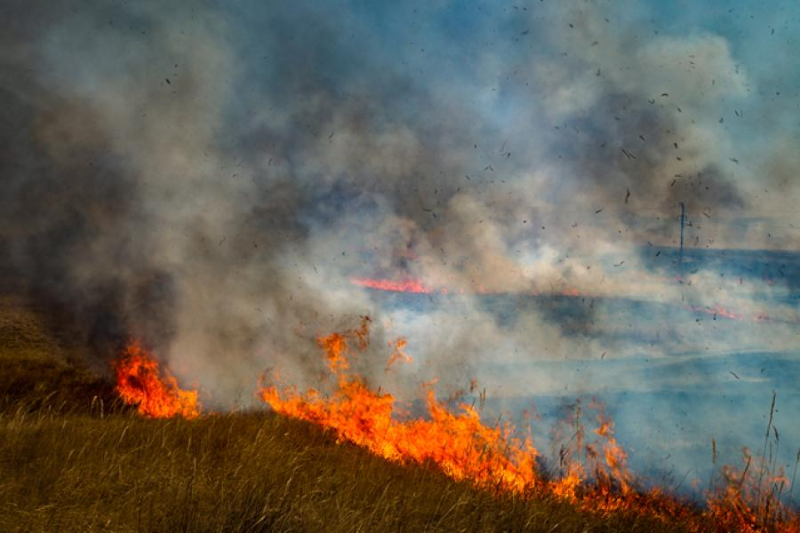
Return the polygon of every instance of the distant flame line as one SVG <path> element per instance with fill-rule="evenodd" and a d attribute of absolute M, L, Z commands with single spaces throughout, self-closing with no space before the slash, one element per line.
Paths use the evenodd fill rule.
<path fill-rule="evenodd" d="M 432 294 L 439 293 L 446 295 L 452 292 L 445 288 L 437 289 L 420 281 L 412 279 L 398 280 L 353 277 L 349 280 L 355 285 L 374 290 L 416 294 Z M 732 310 L 719 304 L 713 306 L 691 305 L 682 306 L 688 311 L 703 313 L 726 319 L 738 321 L 767 322 L 778 322 L 795 324 L 800 323 L 800 319 L 790 319 L 773 317 L 765 313 L 746 314 Z M 554 291 L 548 294 L 576 298 L 580 297 L 589 298 L 594 298 L 598 295 L 586 295 L 574 288 L 565 288 L 559 291 Z M 505 294 L 501 291 L 490 291 L 480 285 L 471 292 L 475 294 Z M 526 294 L 532 296 L 542 296 L 546 294 L 536 291 L 524 291 L 519 294 Z M 665 279 L 681 282 L 681 277 Z M 463 288 L 457 293 L 464 294 Z"/>

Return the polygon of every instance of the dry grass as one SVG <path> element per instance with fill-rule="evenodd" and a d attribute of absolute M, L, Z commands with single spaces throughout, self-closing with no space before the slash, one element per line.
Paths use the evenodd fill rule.
<path fill-rule="evenodd" d="M 4 417 L 0 425 L 0 463 L 3 473 L 0 490 L 0 531 L 469 531 L 634 531 L 675 530 L 635 518 L 602 519 L 579 513 L 567 505 L 544 501 L 524 501 L 511 497 L 498 498 L 424 468 L 406 468 L 380 460 L 355 447 L 337 444 L 314 427 L 262 413 L 209 416 L 193 422 L 181 420 L 150 421 L 123 414 L 109 417 L 46 415 Z"/>
<path fill-rule="evenodd" d="M 204 416 L 197 420 L 144 420 L 111 401 L 108 384 L 62 359 L 59 343 L 47 334 L 36 314 L 19 302 L 0 299 L 0 531 L 156 531 L 160 532 L 297 531 L 411 531 L 536 531 L 559 532 L 608 531 L 681 531 L 683 526 L 663 524 L 633 516 L 598 517 L 555 501 L 499 497 L 453 481 L 429 467 L 404 467 L 381 460 L 354 446 L 339 444 L 316 427 L 263 412 Z"/>

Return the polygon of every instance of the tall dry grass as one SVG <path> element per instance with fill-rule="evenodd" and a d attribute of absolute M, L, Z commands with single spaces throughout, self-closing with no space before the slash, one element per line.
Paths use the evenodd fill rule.
<path fill-rule="evenodd" d="M 437 531 L 673 531 L 681 529 L 625 515 L 602 519 L 553 501 L 499 497 L 482 492 L 465 483 L 457 483 L 426 467 L 402 467 L 372 456 L 357 447 L 340 445 L 312 426 L 265 413 L 241 413 L 204 417 L 198 420 L 144 420 L 132 414 L 99 415 L 20 411 L 0 417 L 0 530 L 7 531 Z"/>

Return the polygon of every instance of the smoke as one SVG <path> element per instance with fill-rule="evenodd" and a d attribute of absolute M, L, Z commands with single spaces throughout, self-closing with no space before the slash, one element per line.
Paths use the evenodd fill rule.
<path fill-rule="evenodd" d="M 443 390 L 463 389 L 476 376 L 497 396 L 694 386 L 695 378 L 560 370 L 546 364 L 568 361 L 661 358 L 676 354 L 723 354 L 733 346 L 783 351 L 796 344 L 797 304 L 780 299 L 797 284 L 792 274 L 773 285 L 722 277 L 713 267 L 675 273 L 679 202 L 688 208 L 688 248 L 796 249 L 798 236 L 783 216 L 797 199 L 795 143 L 781 131 L 770 158 L 751 159 L 734 121 L 759 114 L 751 97 L 763 75 L 743 66 L 728 39 L 707 28 L 660 31 L 637 3 L 565 2 L 512 7 L 491 4 L 480 10 L 444 2 L 372 7 L 246 2 L 117 5 L 66 1 L 51 3 L 6 2 L 1 45 L 0 232 L 4 267 L 33 291 L 68 310 L 101 369 L 128 335 L 145 339 L 183 382 L 198 384 L 209 406 L 250 405 L 260 372 L 276 369 L 287 382 L 316 386 L 325 376 L 315 337 L 355 325 L 363 314 L 373 317 L 373 347 L 355 363 L 365 377 L 415 396 L 420 382 L 438 377 Z M 437 293 L 405 305 L 351 283 L 351 277 L 421 280 Z M 387 342 L 406 336 L 414 362 L 385 372 Z M 713 311 L 725 304 L 749 320 L 768 311 L 774 320 L 744 326 Z"/>

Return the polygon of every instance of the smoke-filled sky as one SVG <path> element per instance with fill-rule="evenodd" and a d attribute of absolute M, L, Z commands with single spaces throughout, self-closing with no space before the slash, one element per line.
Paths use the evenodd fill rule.
<path fill-rule="evenodd" d="M 314 337 L 373 317 L 373 346 L 357 366 L 374 383 L 413 399 L 421 382 L 436 377 L 443 395 L 465 387 L 475 378 L 508 410 L 521 399 L 613 394 L 618 421 L 659 454 L 649 435 L 670 435 L 671 445 L 706 446 L 713 431 L 731 433 L 731 419 L 760 428 L 773 389 L 791 405 L 800 406 L 796 384 L 800 374 L 800 62 L 800 8 L 796 2 L 690 1 L 366 2 L 146 2 L 5 0 L 0 6 L 0 266 L 4 273 L 71 314 L 103 367 L 125 337 L 144 338 L 182 381 L 198 385 L 207 404 L 219 408 L 253 404 L 259 374 L 273 369 L 297 385 L 317 385 L 324 373 Z M 363 280 L 415 281 L 433 291 L 428 294 L 391 294 L 364 286 Z M 413 362 L 386 373 L 386 343 L 405 336 Z M 679 251 L 681 202 L 686 211 L 683 254 Z M 800 428 L 785 419 L 785 433 L 800 441 Z M 732 434 L 727 442 L 734 449 L 751 437 Z M 685 398 L 710 393 L 704 403 Z"/>

